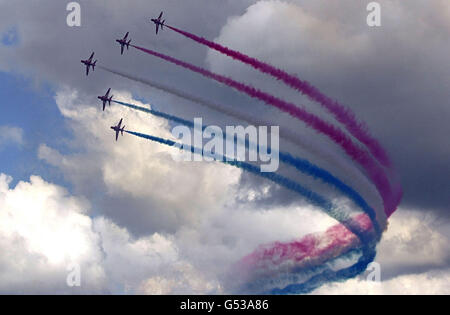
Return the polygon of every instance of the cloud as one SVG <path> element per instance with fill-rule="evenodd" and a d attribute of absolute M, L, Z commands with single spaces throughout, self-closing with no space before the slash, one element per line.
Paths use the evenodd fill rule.
<path fill-rule="evenodd" d="M 98 234 L 101 240 L 101 249 L 104 255 L 102 262 L 102 266 L 106 270 L 109 286 L 121 288 L 126 292 L 133 293 L 138 289 L 142 280 L 157 275 L 166 270 L 170 269 L 173 264 L 179 261 L 179 253 L 172 237 L 163 235 L 156 233 L 136 239 L 132 237 L 126 229 L 120 227 L 103 217 L 95 218 L 93 228 Z"/>
<path fill-rule="evenodd" d="M 46 182 L 38 176 L 32 176 L 29 182 L 20 182 L 13 188 L 8 187 L 13 178 L 0 173 L 0 249 L 2 253 L 0 260 L 0 293 L 108 293 L 133 292 L 138 289 L 142 279 L 157 275 L 159 271 L 179 259 L 177 249 L 171 238 L 155 233 L 139 239 L 132 238 L 127 230 L 116 225 L 104 217 L 91 218 L 86 214 L 91 207 L 84 198 L 71 196 L 62 187 Z M 65 283 L 70 271 L 68 268 L 74 264 L 80 265 L 81 274 L 81 287 L 70 287 Z"/>
<path fill-rule="evenodd" d="M 72 127 L 75 137 L 71 145 L 76 148 L 77 153 L 64 155 L 44 144 L 40 147 L 39 157 L 54 166 L 58 167 L 79 192 L 89 196 L 93 191 L 111 198 L 120 198 L 121 202 L 117 206 L 101 204 L 96 206 L 103 207 L 110 207 L 108 215 L 116 221 L 127 226 L 137 233 L 166 230 L 174 231 L 182 224 L 193 224 L 198 216 L 207 211 L 222 207 L 234 194 L 233 185 L 237 184 L 241 173 L 238 169 L 218 163 L 195 163 L 187 162 L 179 163 L 173 160 L 172 154 L 176 149 L 166 147 L 127 135 L 116 142 L 109 127 L 122 118 L 128 129 L 172 139 L 167 121 L 114 104 L 103 113 L 100 108 L 90 107 L 90 101 L 81 100 L 75 90 L 61 90 L 56 97 L 56 101 L 62 114 Z M 116 99 L 137 104 L 146 107 L 150 106 L 132 99 L 129 93 L 113 91 Z"/>
<path fill-rule="evenodd" d="M 352 279 L 342 284 L 337 284 L 329 285 L 315 291 L 314 294 L 324 294 L 341 295 L 345 294 L 354 295 L 354 294 L 361 295 L 373 294 L 380 295 L 437 295 L 445 295 L 450 293 L 450 270 L 439 272 L 430 272 L 421 274 L 403 275 L 380 283 L 374 282 L 369 282 L 364 280 Z"/>
<path fill-rule="evenodd" d="M 407 211 L 400 209 L 391 219 L 387 231 L 378 247 L 378 254 L 376 260 L 384 266 L 383 271 L 383 275 L 384 279 L 388 279 L 397 275 L 412 273 L 420 273 L 426 270 L 447 268 L 450 263 L 450 245 L 448 235 L 444 234 L 449 227 L 449 221 L 440 221 L 433 215 L 422 211 L 412 210 Z"/>
<path fill-rule="evenodd" d="M 103 291 L 104 271 L 99 264 L 102 256 L 97 247 L 98 237 L 92 229 L 92 220 L 84 214 L 87 204 L 83 200 L 69 196 L 65 190 L 60 187 L 47 183 L 39 177 L 33 175 L 28 182 L 19 182 L 13 190 L 8 187 L 13 178 L 0 174 L 0 215 L 1 219 L 0 228 L 0 247 L 3 254 L 0 259 L 1 270 L 0 275 L 1 280 L 0 291 L 4 293 L 19 293 L 72 292 L 66 284 L 67 268 L 72 262 L 81 265 L 85 277 L 84 288 L 88 291 Z"/>
<path fill-rule="evenodd" d="M 10 187 L 11 177 L 0 174 L 0 250 L 4 253 L 0 258 L 0 293 L 137 293 L 150 294 L 225 293 L 222 284 L 222 276 L 227 269 L 223 261 L 230 263 L 265 238 L 270 241 L 268 234 L 273 234 L 272 239 L 283 240 L 295 238 L 296 233 L 322 229 L 301 220 L 309 218 L 326 226 L 333 223 L 322 219 L 308 209 L 275 209 L 269 212 L 260 213 L 248 210 L 224 211 L 219 214 L 204 216 L 198 226 L 183 228 L 173 235 L 154 233 L 138 238 L 133 237 L 126 228 L 119 226 L 104 216 L 90 217 L 91 205 L 84 198 L 71 195 L 62 187 L 49 183 L 37 176 L 32 176 L 29 182 L 19 182 L 14 188 Z M 399 293 L 423 294 L 449 294 L 449 272 L 444 262 L 448 257 L 448 239 L 438 232 L 432 221 L 423 221 L 418 212 L 405 210 L 401 215 L 395 215 L 391 223 L 392 232 L 387 233 L 380 245 L 380 253 L 376 260 L 381 265 L 382 283 L 371 283 L 360 278 L 326 286 L 315 291 L 316 294 L 394 294 Z M 79 264 L 81 272 L 81 287 L 68 287 L 66 281 L 71 264 Z M 426 271 L 399 273 L 385 280 L 385 271 L 394 268 L 400 269 L 411 264 L 427 266 Z M 275 228 L 267 231 L 267 224 Z M 394 260 L 391 253 L 396 253 Z"/>
<path fill-rule="evenodd" d="M 253 210 L 223 209 L 220 213 L 210 214 L 202 217 L 198 226 L 186 226 L 173 235 L 157 233 L 151 233 L 137 238 L 133 237 L 127 229 L 116 224 L 104 216 L 93 217 L 88 214 L 92 211 L 90 203 L 84 198 L 70 195 L 64 188 L 47 182 L 38 176 L 32 176 L 29 182 L 20 182 L 13 188 L 9 187 L 12 178 L 1 173 L 0 178 L 0 249 L 4 254 L 0 259 L 0 293 L 142 293 L 148 294 L 169 293 L 222 293 L 221 277 L 232 263 L 250 250 L 262 240 L 289 239 L 309 229 L 317 230 L 321 227 L 307 224 L 307 216 L 320 220 L 320 214 L 309 209 L 279 209 L 269 212 L 259 213 Z M 81 272 L 81 287 L 67 287 L 66 280 L 73 264 L 79 265 Z M 276 227 L 272 232 L 267 230 L 268 225 Z M 321 220 L 324 226 L 333 223 Z M 250 221 L 254 225 L 250 230 Z"/>
<path fill-rule="evenodd" d="M 450 288 L 449 282 L 450 276 L 450 271 L 448 267 L 450 262 L 450 244 L 449 239 L 444 232 L 449 230 L 449 223 L 438 222 L 434 216 L 425 214 L 420 211 L 401 209 L 391 217 L 388 229 L 380 243 L 377 249 L 378 254 L 375 260 L 380 265 L 381 277 L 381 282 L 367 281 L 364 276 L 349 280 L 344 283 L 327 285 L 314 291 L 314 294 L 450 294 Z"/>
<path fill-rule="evenodd" d="M 22 129 L 18 127 L 8 126 L 0 126 L 0 150 L 7 146 L 8 145 L 16 145 L 20 146 L 24 144 L 23 131 Z"/>
<path fill-rule="evenodd" d="M 439 0 L 431 1 L 425 9 L 419 1 L 381 1 L 382 11 L 382 28 L 371 28 L 366 25 L 366 3 L 350 0 L 332 4 L 327 1 L 298 1 L 259 1 L 248 7 L 244 14 L 231 17 L 214 40 L 280 67 L 312 83 L 328 95 L 353 109 L 359 119 L 366 121 L 372 132 L 387 149 L 398 170 L 405 190 L 404 201 L 407 207 L 440 210 L 440 215 L 447 216 L 449 182 L 443 174 L 448 172 L 449 147 L 443 145 L 450 130 L 444 118 L 449 115 L 447 86 L 449 69 L 441 66 L 447 62 L 448 41 L 441 41 L 449 32 L 448 21 L 449 9 L 445 1 Z M 210 50 L 207 54 L 207 63 L 212 70 L 237 78 L 245 79 L 255 85 L 299 104 L 304 104 L 308 109 L 325 117 L 329 116 L 307 100 L 268 77 L 255 72 L 251 68 Z M 282 122 L 283 127 L 295 129 L 321 144 L 324 140 L 302 126 L 270 110 L 261 108 L 258 115 Z M 331 165 L 325 165 L 340 175 L 339 171 Z"/>
<path fill-rule="evenodd" d="M 163 276 L 159 275 L 151 277 L 143 281 L 139 287 L 137 292 L 140 294 L 155 295 L 180 294 L 223 294 L 222 287 L 217 281 L 209 279 L 200 271 L 195 269 L 193 266 L 186 262 L 180 262 L 174 264 L 169 274 Z"/>

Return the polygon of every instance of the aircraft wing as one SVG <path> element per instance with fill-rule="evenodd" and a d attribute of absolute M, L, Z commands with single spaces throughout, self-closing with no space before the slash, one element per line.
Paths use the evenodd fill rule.
<path fill-rule="evenodd" d="M 116 133 L 116 141 L 118 141 L 119 134 L 119 130 L 117 130 Z"/>
<path fill-rule="evenodd" d="M 88 60 L 91 61 L 92 61 L 92 60 L 94 56 L 94 52 L 93 52 Z"/>
<path fill-rule="evenodd" d="M 122 43 L 121 48 L 121 55 L 123 55 L 124 50 L 124 46 Z"/>
<path fill-rule="evenodd" d="M 119 120 L 118 128 L 120 129 L 123 119 L 122 117 L 120 121 Z"/>
<path fill-rule="evenodd" d="M 86 68 L 86 75 L 90 74 L 89 73 L 89 65 L 87 65 Z"/>
<path fill-rule="evenodd" d="M 159 26 L 159 24 L 156 24 L 156 34 L 158 34 Z"/>
<path fill-rule="evenodd" d="M 129 34 L 129 32 L 127 32 L 124 38 L 124 40 L 126 40 Z"/>
<path fill-rule="evenodd" d="M 160 20 L 163 14 L 163 12 L 161 12 L 158 18 L 158 20 Z"/>
<path fill-rule="evenodd" d="M 108 97 L 111 90 L 111 88 L 109 88 L 105 96 Z"/>

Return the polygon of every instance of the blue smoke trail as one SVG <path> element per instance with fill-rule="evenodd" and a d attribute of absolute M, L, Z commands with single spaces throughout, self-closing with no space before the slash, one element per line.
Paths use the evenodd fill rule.
<path fill-rule="evenodd" d="M 268 173 L 260 172 L 258 167 L 246 162 L 238 161 L 227 161 L 222 155 L 218 160 L 225 164 L 231 165 L 240 168 L 253 174 L 268 179 L 281 186 L 298 193 L 315 205 L 320 207 L 329 215 L 341 223 L 358 236 L 364 245 L 362 249 L 363 256 L 359 258 L 358 262 L 351 266 L 337 271 L 328 269 L 301 284 L 293 284 L 281 289 L 274 289 L 269 293 L 276 294 L 283 294 L 306 293 L 310 292 L 327 282 L 334 281 L 343 281 L 351 278 L 365 271 L 369 263 L 372 262 L 376 254 L 375 248 L 376 240 L 368 240 L 366 235 L 361 235 L 359 227 L 355 229 L 349 217 L 341 212 L 329 201 L 320 195 L 285 177 L 275 173 Z M 186 145 L 181 145 L 174 141 L 136 132 L 125 130 L 126 133 L 152 141 L 172 147 L 176 147 L 197 154 L 205 155 L 205 152 L 201 149 Z M 210 157 L 218 157 L 216 155 Z"/>
<path fill-rule="evenodd" d="M 377 235 L 377 242 L 381 236 L 381 229 L 377 220 L 375 211 L 367 203 L 362 196 L 351 187 L 344 183 L 329 172 L 321 168 L 305 159 L 294 157 L 290 154 L 285 152 L 279 152 L 279 160 L 294 167 L 299 171 L 312 177 L 315 179 L 320 179 L 325 183 L 336 188 L 340 192 L 349 198 L 367 214 L 371 220 Z M 194 129 L 194 123 L 190 121 L 158 111 L 131 104 L 113 100 L 115 103 L 134 109 L 148 113 L 186 126 Z M 248 149 L 250 145 L 246 138 L 245 143 L 246 148 Z M 257 145 L 257 149 L 259 152 L 259 145 Z M 225 133 L 223 138 L 226 138 Z M 267 149 L 271 151 L 270 147 Z"/>
<path fill-rule="evenodd" d="M 378 191 L 374 191 L 374 184 L 370 182 L 368 177 L 359 169 L 348 160 L 341 156 L 326 146 L 320 145 L 310 139 L 287 128 L 280 128 L 280 137 L 308 151 L 324 161 L 335 166 L 343 171 L 348 176 L 352 178 L 352 182 L 361 190 L 363 189 L 379 202 L 378 198 L 382 197 Z M 143 84 L 197 104 L 239 120 L 244 121 L 253 126 L 267 126 L 271 124 L 263 120 L 257 120 L 255 116 L 246 114 L 244 112 L 234 111 L 227 106 L 209 101 L 183 91 L 143 78 L 137 77 L 133 75 L 100 65 L 98 67 L 108 72 Z M 376 208 L 379 224 L 386 228 L 386 215 L 381 206 L 380 210 Z"/>
<path fill-rule="evenodd" d="M 291 277 L 285 277 L 285 280 L 291 278 L 291 282 L 296 282 L 295 276 L 298 275 L 305 276 L 307 275 L 311 277 L 302 283 L 292 284 L 281 289 L 277 288 L 265 291 L 261 294 L 277 295 L 294 294 L 306 294 L 311 292 L 327 282 L 341 282 L 354 277 L 361 273 L 360 269 L 363 268 L 373 261 L 376 253 L 374 244 L 372 247 L 364 246 L 357 246 L 348 250 L 333 258 L 321 265 L 317 266 L 311 266 L 305 269 L 300 269 L 292 272 Z M 338 271 L 333 270 L 331 266 L 341 260 L 352 260 L 360 256 L 361 257 L 354 265 L 348 268 Z M 239 292 L 261 292 L 261 288 L 264 284 L 260 282 L 246 284 L 246 285 L 239 289 Z M 268 280 L 269 283 L 274 280 Z"/>
<path fill-rule="evenodd" d="M 271 172 L 260 172 L 259 167 L 246 162 L 238 161 L 234 160 L 230 161 L 226 160 L 224 156 L 219 156 L 216 154 L 210 154 L 198 148 L 184 144 L 182 145 L 174 141 L 153 136 L 131 131 L 124 130 L 125 132 L 136 136 L 173 147 L 176 147 L 199 155 L 214 157 L 217 161 L 237 167 L 249 172 L 265 178 L 284 187 L 300 194 L 313 204 L 323 209 L 330 216 L 341 223 L 362 239 L 366 239 L 367 237 L 361 230 L 359 226 L 355 227 L 351 218 L 346 214 L 342 212 L 329 201 L 325 198 L 292 180 L 289 179 L 281 175 Z"/>
<path fill-rule="evenodd" d="M 353 278 L 366 270 L 368 264 L 370 264 L 374 259 L 376 255 L 375 244 L 370 244 L 372 245 L 362 247 L 362 255 L 355 264 L 347 268 L 336 271 L 328 269 L 304 282 L 299 284 L 291 284 L 282 289 L 277 288 L 265 293 L 266 294 L 304 294 L 309 293 L 327 282 L 341 282 Z M 342 255 L 338 258 L 344 257 L 348 255 L 348 253 Z"/>

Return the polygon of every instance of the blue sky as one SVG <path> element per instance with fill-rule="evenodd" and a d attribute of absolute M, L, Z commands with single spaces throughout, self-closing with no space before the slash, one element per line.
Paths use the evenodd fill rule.
<path fill-rule="evenodd" d="M 27 180 L 31 174 L 39 174 L 48 180 L 62 183 L 61 179 L 55 171 L 51 169 L 42 161 L 37 158 L 37 152 L 39 145 L 45 143 L 49 145 L 54 146 L 63 151 L 68 148 L 65 145 L 64 139 L 70 136 L 70 130 L 65 126 L 63 118 L 60 113 L 54 99 L 54 90 L 48 85 L 34 86 L 32 81 L 21 76 L 3 72 L 0 72 L 0 97 L 2 101 L 2 113 L 0 116 L 0 126 L 12 126 L 21 128 L 24 133 L 24 144 L 21 146 L 10 144 L 3 148 L 1 152 L 0 159 L 1 167 L 0 171 L 9 175 L 15 178 L 13 184 L 20 180 Z"/>

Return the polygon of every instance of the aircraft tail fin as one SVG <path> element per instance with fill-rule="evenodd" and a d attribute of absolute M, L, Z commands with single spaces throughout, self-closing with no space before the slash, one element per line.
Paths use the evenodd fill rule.
<path fill-rule="evenodd" d="M 123 137 L 123 133 L 126 126 L 124 125 L 121 130 L 121 133 Z"/>
<path fill-rule="evenodd" d="M 95 68 L 97 60 L 96 59 L 92 65 L 93 72 L 94 70 L 95 72 Z"/>
<path fill-rule="evenodd" d="M 161 24 L 161 30 L 163 30 L 163 25 L 164 27 L 165 20 L 163 20 Z"/>

